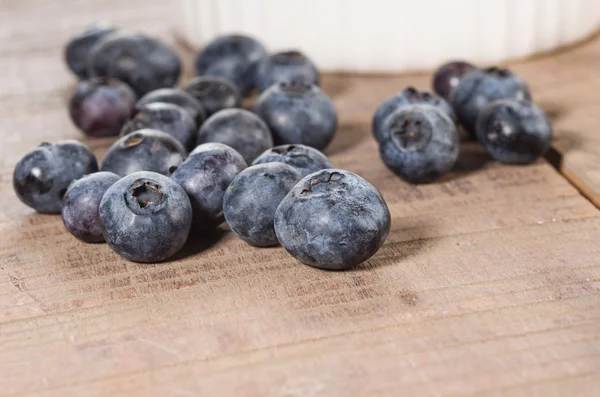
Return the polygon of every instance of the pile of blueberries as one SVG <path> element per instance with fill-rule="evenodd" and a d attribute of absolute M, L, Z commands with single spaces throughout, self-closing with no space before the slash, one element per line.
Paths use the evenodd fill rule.
<path fill-rule="evenodd" d="M 464 61 L 456 61 L 445 64 L 434 73 L 433 86 L 435 93 L 423 92 L 411 87 L 388 99 L 378 107 L 372 121 L 372 132 L 379 145 L 381 158 L 388 167 L 403 179 L 412 183 L 427 183 L 438 179 L 450 171 L 458 158 L 460 150 L 460 127 L 465 131 L 468 139 L 477 139 L 492 158 L 507 164 L 527 164 L 534 161 L 549 149 L 553 133 L 551 125 L 544 111 L 532 102 L 530 92 L 524 81 L 508 69 L 493 67 L 480 69 Z"/>
<path fill-rule="evenodd" d="M 326 269 L 347 269 L 370 258 L 381 246 L 389 234 L 391 220 L 387 204 L 378 190 L 358 175 L 335 168 L 321 150 L 329 144 L 337 128 L 337 116 L 331 100 L 319 88 L 319 72 L 312 62 L 299 51 L 287 51 L 269 55 L 263 45 L 251 38 L 239 35 L 221 36 L 205 46 L 197 56 L 195 65 L 198 76 L 179 89 L 174 87 L 181 73 L 181 62 L 175 51 L 167 44 L 142 34 L 126 32 L 106 24 L 97 24 L 71 39 L 64 51 L 67 65 L 80 80 L 69 103 L 70 115 L 75 125 L 89 137 L 120 136 L 107 151 L 100 166 L 91 150 L 82 143 L 72 140 L 43 144 L 23 157 L 14 170 L 13 186 L 21 201 L 41 213 L 61 213 L 66 229 L 80 240 L 91 243 L 106 241 L 111 248 L 126 259 L 141 262 L 159 262 L 172 257 L 190 240 L 204 238 L 224 221 L 241 239 L 255 246 L 281 245 L 293 256 L 305 264 Z M 256 89 L 260 94 L 251 112 L 241 109 L 241 99 Z"/>

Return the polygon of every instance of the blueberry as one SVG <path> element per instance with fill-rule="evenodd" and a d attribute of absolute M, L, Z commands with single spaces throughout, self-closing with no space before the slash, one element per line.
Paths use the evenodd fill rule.
<path fill-rule="evenodd" d="M 18 197 L 23 203 L 41 213 L 61 213 L 62 199 L 72 181 L 99 170 L 95 156 L 87 146 L 77 141 L 67 140 L 55 144 L 43 143 L 37 148 L 25 155 L 16 165 L 13 176 L 13 187 Z"/>
<path fill-rule="evenodd" d="M 274 224 L 277 237 L 282 246 L 293 256 L 305 264 L 319 268 L 333 270 L 348 269 L 366 260 L 376 253 L 389 234 L 391 222 L 390 213 L 384 199 L 377 189 L 359 176 L 350 172 L 336 169 L 326 169 L 306 176 L 295 186 L 281 202 L 276 211 Z"/>
<path fill-rule="evenodd" d="M 104 238 L 112 249 L 126 259 L 138 262 L 157 262 L 162 261 L 172 256 L 182 248 L 186 241 L 191 227 L 192 217 L 192 208 L 188 197 L 182 187 L 167 177 L 153 172 L 136 172 L 119 180 L 108 189 L 100 202 L 99 213 Z"/>
<path fill-rule="evenodd" d="M 435 94 L 424 91 L 420 91 L 412 87 L 408 87 L 397 95 L 388 99 L 382 104 L 377 109 L 372 120 L 372 131 L 376 140 L 380 142 L 385 139 L 384 134 L 385 129 L 384 124 L 387 117 L 399 109 L 416 104 L 428 104 L 436 107 L 453 120 L 457 120 L 452 108 L 449 103 L 442 98 Z"/>
<path fill-rule="evenodd" d="M 382 129 L 385 139 L 380 144 L 380 154 L 383 161 L 388 167 L 403 179 L 412 183 L 427 183 L 439 178 L 451 170 L 458 157 L 460 142 L 456 126 L 448 116 L 431 105 L 412 105 L 398 110 L 387 118 Z"/>
<path fill-rule="evenodd" d="M 288 164 L 295 168 L 301 173 L 303 177 L 314 172 L 324 169 L 333 168 L 333 166 L 326 156 L 319 151 L 311 147 L 299 144 L 291 145 L 283 145 L 275 147 L 266 151 L 253 161 L 252 165 L 274 162 L 280 162 Z"/>
<path fill-rule="evenodd" d="M 118 175 L 123 176 L 139 171 L 150 171 L 166 175 L 168 175 L 176 169 L 183 161 L 187 154 L 186 150 L 175 138 L 164 132 L 151 129 L 143 129 L 122 137 L 111 146 L 106 153 L 101 166 L 102 171 L 112 172 Z"/>
<path fill-rule="evenodd" d="M 223 109 L 230 108 L 237 108 L 241 107 L 241 97 L 239 92 L 235 85 L 228 80 L 223 78 L 212 76 L 202 76 L 192 79 L 183 89 L 197 99 L 202 105 L 205 111 L 207 117 Z"/>
<path fill-rule="evenodd" d="M 466 130 L 474 137 L 476 132 L 476 121 L 479 114 L 488 104 L 494 101 L 502 99 L 508 99 L 529 100 L 531 97 L 528 88 L 523 80 L 509 70 L 495 67 L 484 69 L 476 69 L 465 74 L 459 83 L 454 92 L 452 103 L 459 121 Z"/>
<path fill-rule="evenodd" d="M 259 246 L 270 246 L 279 244 L 274 229 L 274 218 L 276 210 L 281 201 L 302 177 L 296 169 L 284 163 L 266 163 L 249 167 L 237 175 L 226 190 L 223 202 L 223 211 L 225 219 L 232 231 L 236 233 L 240 238 L 252 245 Z"/>
<path fill-rule="evenodd" d="M 198 127 L 203 123 L 206 118 L 206 114 L 202 105 L 199 101 L 187 92 L 181 89 L 171 88 L 163 88 L 150 92 L 138 100 L 135 106 L 136 110 L 138 111 L 146 105 L 157 102 L 166 103 L 177 105 L 185 109 L 190 115 Z"/>
<path fill-rule="evenodd" d="M 196 132 L 196 123 L 187 111 L 180 106 L 169 103 L 155 102 L 142 106 L 136 115 L 124 125 L 120 135 L 123 136 L 142 129 L 152 129 L 159 130 L 168 134 L 177 140 L 187 149 L 191 149 L 195 146 Z"/>
<path fill-rule="evenodd" d="M 438 68 L 433 77 L 433 82 L 432 87 L 436 93 L 447 101 L 451 101 L 452 95 L 456 87 L 464 75 L 475 68 L 475 66 L 469 63 L 462 61 L 453 61 L 445 64 Z"/>
<path fill-rule="evenodd" d="M 197 76 L 216 76 L 225 78 L 233 82 L 244 97 L 254 88 L 256 65 L 258 61 L 267 55 L 267 51 L 263 45 L 253 38 L 241 35 L 227 35 L 218 37 L 207 44 L 197 56 L 195 63 Z"/>
<path fill-rule="evenodd" d="M 267 126 L 261 119 L 251 112 L 241 109 L 224 109 L 214 114 L 203 124 L 198 133 L 197 145 L 210 142 L 217 142 L 225 144 L 237 150 L 249 164 L 264 151 L 273 146 L 273 142 L 271 134 Z"/>
<path fill-rule="evenodd" d="M 85 79 L 89 77 L 88 72 L 88 59 L 91 48 L 98 42 L 110 34 L 116 32 L 116 28 L 105 22 L 100 22 L 88 27 L 82 32 L 73 37 L 68 43 L 65 50 L 65 60 L 70 70 L 81 79 Z"/>
<path fill-rule="evenodd" d="M 196 147 L 182 164 L 172 173 L 171 178 L 183 187 L 190 199 L 193 209 L 194 225 L 204 230 L 211 229 L 223 222 L 223 198 L 227 188 L 237 174 L 246 168 L 247 164 L 241 155 L 231 147 L 220 143 L 206 143 Z"/>
<path fill-rule="evenodd" d="M 292 81 L 302 81 L 309 84 L 319 85 L 320 77 L 318 70 L 311 60 L 299 51 L 294 50 L 292 51 L 278 52 L 259 61 L 256 72 L 256 87 L 261 93 L 274 84 L 283 81 L 291 82 Z"/>
<path fill-rule="evenodd" d="M 176 52 L 168 45 L 162 42 L 144 35 L 135 33 L 118 32 L 107 36 L 99 42 L 91 49 L 88 62 L 88 72 L 90 76 L 102 76 L 118 78 L 128 84 L 136 93 L 140 97 L 151 91 L 161 88 L 175 86 L 181 72 L 181 62 Z"/>
<path fill-rule="evenodd" d="M 116 79 L 100 77 L 80 81 L 74 91 L 69 104 L 69 110 L 72 121 L 85 135 L 92 137 L 116 136 L 132 113 L 136 99 L 136 95 L 130 87 Z"/>
<path fill-rule="evenodd" d="M 101 199 L 110 186 L 119 180 L 119 176 L 110 172 L 96 172 L 73 182 L 69 187 L 63 199 L 62 217 L 64 225 L 69 232 L 77 238 L 85 242 L 92 243 L 104 241 L 99 215 L 99 207 Z"/>
<path fill-rule="evenodd" d="M 301 82 L 281 82 L 272 86 L 260 96 L 254 108 L 254 112 L 258 114 L 267 124 L 273 134 L 275 142 L 279 144 L 303 144 L 321 150 L 329 144 L 335 133 L 337 126 L 337 116 L 336 111 L 330 99 L 316 86 Z"/>
<path fill-rule="evenodd" d="M 496 101 L 487 106 L 480 114 L 477 123 L 477 136 L 481 144 L 492 157 L 501 162 L 511 164 L 527 164 L 534 161 L 549 149 L 553 133 L 551 125 L 544 111 L 531 102 L 511 99 Z"/>

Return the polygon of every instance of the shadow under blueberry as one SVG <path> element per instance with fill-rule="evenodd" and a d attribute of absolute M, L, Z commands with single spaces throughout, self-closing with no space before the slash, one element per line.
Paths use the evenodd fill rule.
<path fill-rule="evenodd" d="M 462 178 L 472 173 L 476 172 L 485 168 L 488 163 L 492 161 L 492 160 L 488 153 L 480 146 L 478 142 L 461 142 L 461 149 L 457 160 L 451 172 L 433 183 L 440 183 L 449 182 L 453 180 Z"/>
<path fill-rule="evenodd" d="M 546 114 L 551 122 L 555 122 L 566 115 L 568 113 L 567 109 L 556 103 L 542 101 L 537 103 L 538 106 L 543 109 Z"/>
<path fill-rule="evenodd" d="M 197 255 L 206 250 L 215 246 L 227 232 L 227 230 L 221 226 L 210 230 L 193 228 L 190 232 L 187 242 L 181 250 L 169 260 L 176 260 L 185 259 Z"/>
<path fill-rule="evenodd" d="M 345 124 L 339 126 L 338 130 L 335 135 L 333 140 L 329 146 L 323 151 L 328 157 L 336 154 L 342 153 L 354 147 L 370 136 L 369 133 L 369 127 L 364 124 Z"/>
<path fill-rule="evenodd" d="M 321 88 L 332 100 L 342 95 L 347 92 L 351 84 L 351 79 L 347 76 L 339 74 L 328 74 L 321 77 Z"/>

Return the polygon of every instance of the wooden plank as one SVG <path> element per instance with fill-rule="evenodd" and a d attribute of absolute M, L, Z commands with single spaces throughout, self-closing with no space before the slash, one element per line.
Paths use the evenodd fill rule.
<path fill-rule="evenodd" d="M 360 173 L 379 188 L 390 205 L 393 221 L 391 236 L 378 254 L 353 272 L 324 272 L 298 264 L 279 248 L 259 249 L 250 247 L 226 231 L 202 243 L 203 251 L 189 246 L 176 260 L 151 266 L 126 262 L 102 244 L 86 245 L 66 234 L 59 217 L 38 215 L 20 203 L 11 189 L 12 168 L 21 155 L 41 141 L 81 137 L 69 122 L 64 106 L 73 82 L 61 62 L 60 51 L 66 36 L 97 18 L 115 18 L 124 25 L 169 38 L 168 2 L 102 0 L 94 3 L 71 0 L 51 3 L 36 0 L 3 4 L 0 40 L 8 45 L 0 50 L 0 133 L 3 139 L 0 169 L 0 396 L 190 396 L 194 395 L 357 396 L 374 395 L 449 396 L 531 396 L 591 395 L 599 389 L 600 353 L 600 213 L 544 160 L 528 167 L 506 167 L 490 161 L 476 145 L 464 145 L 456 171 L 439 183 L 414 187 L 399 180 L 381 164 L 369 132 L 369 120 L 377 104 L 409 83 L 425 89 L 428 75 L 389 77 L 326 76 L 324 86 L 340 111 L 341 129 L 327 153 L 336 166 Z M 533 82 L 534 93 L 551 109 L 555 92 Z M 112 140 L 86 140 L 100 157 Z M 21 21 L 36 21 L 42 34 L 32 35 Z M 517 67 L 525 74 L 536 74 L 527 63 Z M 573 97 L 574 111 L 586 106 Z M 586 84 L 572 77 L 571 86 Z"/>

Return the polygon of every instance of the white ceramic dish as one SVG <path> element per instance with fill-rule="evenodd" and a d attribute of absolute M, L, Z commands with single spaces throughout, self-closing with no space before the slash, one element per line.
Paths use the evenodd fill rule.
<path fill-rule="evenodd" d="M 180 0 L 177 31 L 191 45 L 199 47 L 216 36 L 235 32 L 251 35 L 262 41 L 271 51 L 298 48 L 314 60 L 320 69 L 367 72 L 392 72 L 433 68 L 450 59 L 463 58 L 475 63 L 490 64 L 551 50 L 583 39 L 595 32 L 600 23 L 600 0 Z"/>

